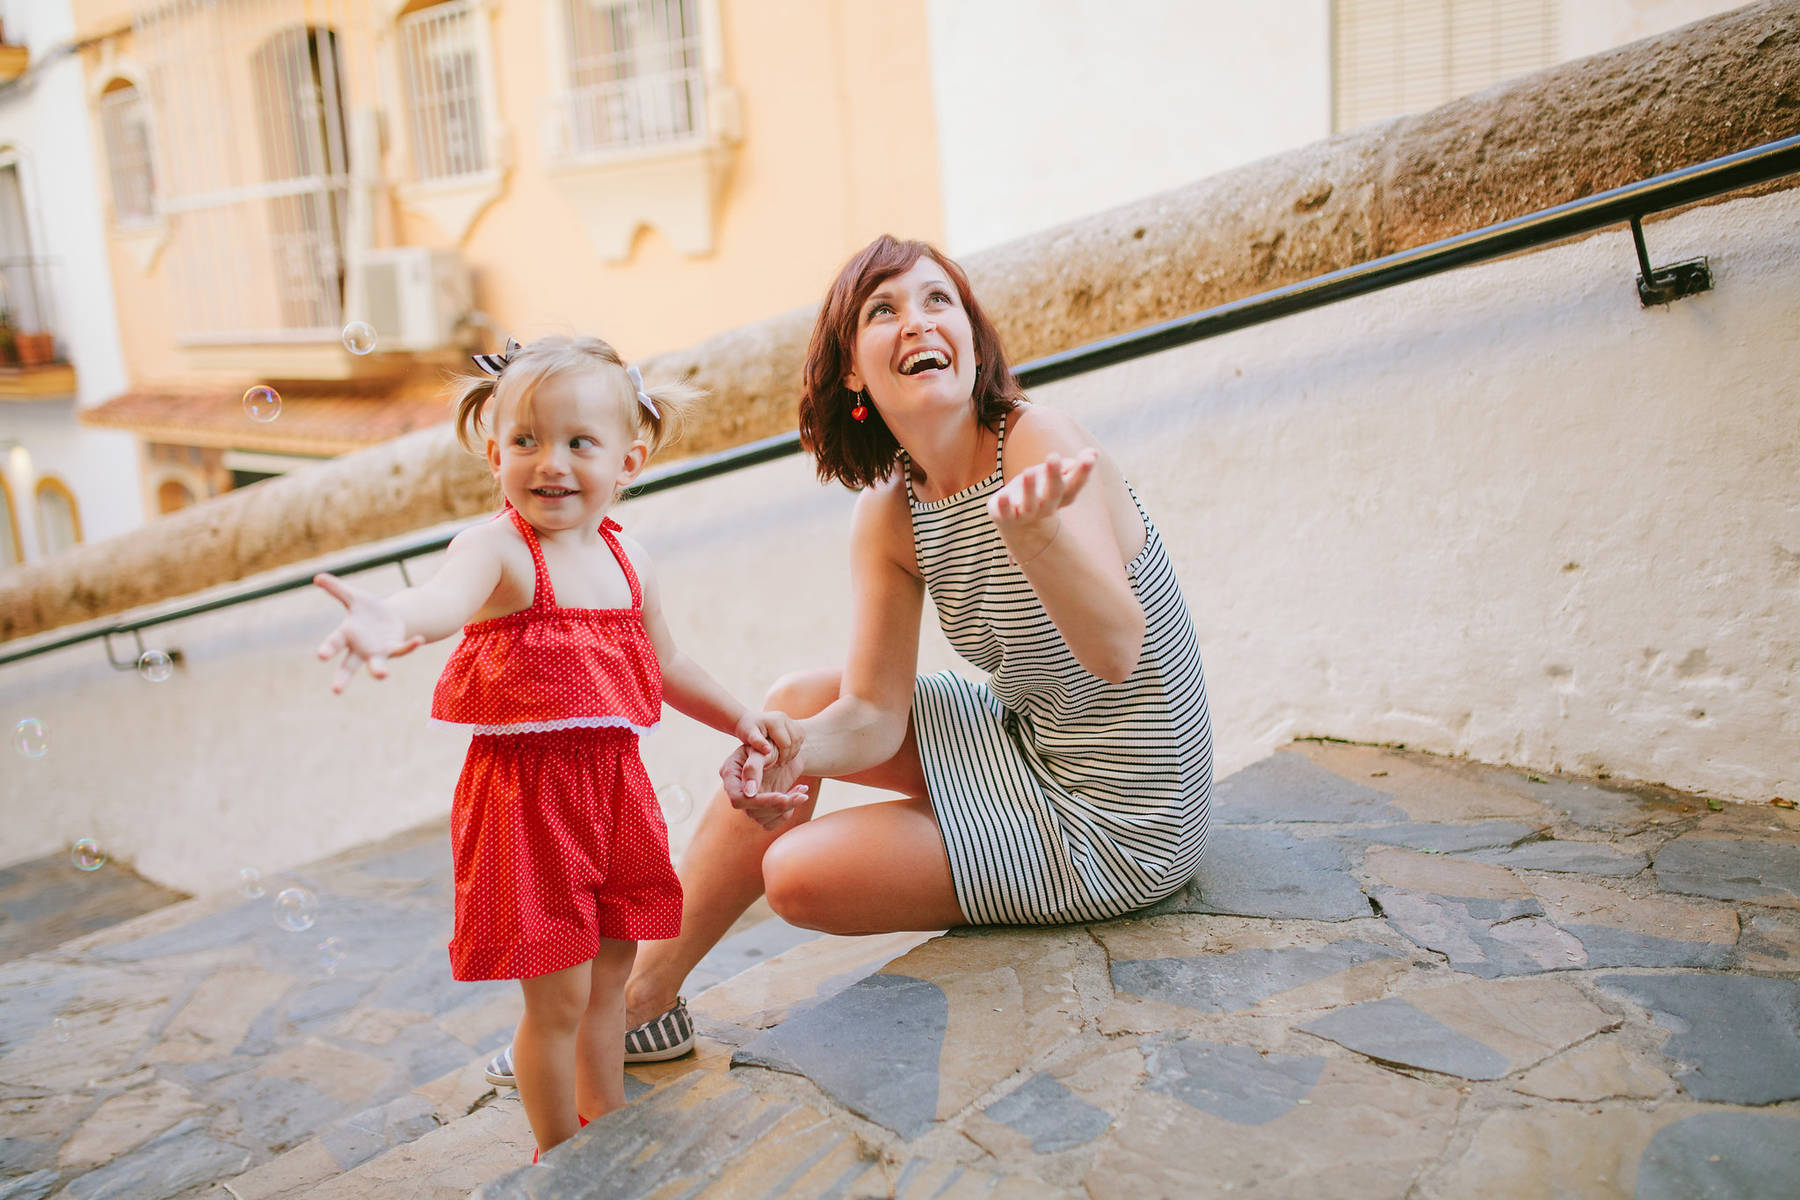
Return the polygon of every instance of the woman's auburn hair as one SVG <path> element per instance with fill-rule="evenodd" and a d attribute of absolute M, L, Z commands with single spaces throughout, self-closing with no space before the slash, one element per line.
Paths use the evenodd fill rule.
<path fill-rule="evenodd" d="M 850 259 L 835 278 L 815 322 L 805 362 L 799 410 L 799 429 L 803 446 L 814 456 L 820 481 L 839 481 L 852 490 L 869 487 L 891 476 L 901 449 L 876 406 L 848 390 L 843 381 L 852 367 L 861 306 L 881 283 L 912 268 L 921 258 L 929 257 L 946 271 L 970 320 L 977 373 L 971 400 L 977 423 L 997 431 L 1023 394 L 1006 360 L 999 333 L 976 300 L 961 267 L 925 241 L 897 239 L 883 233 Z M 850 410 L 859 403 L 867 403 L 866 421 L 854 421 Z M 914 477 L 924 479 L 915 463 Z"/>

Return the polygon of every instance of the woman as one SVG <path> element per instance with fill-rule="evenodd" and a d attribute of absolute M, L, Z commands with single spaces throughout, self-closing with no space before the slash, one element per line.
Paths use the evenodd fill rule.
<path fill-rule="evenodd" d="M 760 894 L 789 923 L 838 934 L 937 929 L 969 923 L 1030 924 L 1108 919 L 1175 891 L 1194 872 L 1205 841 L 1212 744 L 1199 653 L 1189 614 L 1159 536 L 1117 468 L 1068 416 L 1027 403 L 960 268 L 924 243 L 881 236 L 852 259 L 837 277 L 818 318 L 807 357 L 799 423 L 822 478 L 860 489 L 852 529 L 853 633 L 845 666 L 783 678 L 763 706 L 799 717 L 805 738 L 793 760 L 767 770 L 741 750 L 720 770 L 724 785 L 704 814 L 679 871 L 685 894 L 682 936 L 643 947 L 627 992 L 628 1062 L 677 1057 L 693 1044 L 680 986 L 688 973 Z M 928 591 L 949 642 L 990 680 L 975 684 L 948 672 L 916 677 L 919 621 Z M 898 792 L 901 798 L 811 818 L 821 777 Z M 811 796 L 798 804 L 782 796 L 800 779 Z"/>

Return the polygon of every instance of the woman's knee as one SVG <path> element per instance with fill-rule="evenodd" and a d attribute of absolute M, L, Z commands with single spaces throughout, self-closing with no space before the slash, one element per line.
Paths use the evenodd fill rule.
<path fill-rule="evenodd" d="M 823 710 L 838 698 L 841 688 L 842 671 L 834 668 L 791 672 L 778 678 L 765 695 L 763 704 L 766 710 L 778 711 L 797 718 L 811 716 Z"/>
<path fill-rule="evenodd" d="M 809 854 L 805 826 L 790 831 L 770 845 L 762 861 L 765 897 L 771 908 L 782 920 L 798 927 L 831 933 L 832 891 L 831 882 L 813 855 Z"/>

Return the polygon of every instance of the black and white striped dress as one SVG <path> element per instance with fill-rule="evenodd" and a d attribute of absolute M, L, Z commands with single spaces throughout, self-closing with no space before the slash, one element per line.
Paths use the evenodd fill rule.
<path fill-rule="evenodd" d="M 1200 655 L 1192 621 L 1159 534 L 1132 492 L 1148 536 L 1125 570 L 1147 618 L 1139 664 L 1125 682 L 1113 685 L 1080 667 L 1004 545 L 986 510 L 987 498 L 1002 485 L 1003 427 L 994 471 L 981 482 L 939 501 L 919 502 L 912 492 L 909 463 L 903 458 L 917 559 L 947 639 L 963 658 L 992 677 L 983 685 L 946 671 L 917 678 L 912 713 L 931 802 L 944 836 L 959 905 L 973 923 L 1019 924 L 1088 921 L 1112 917 L 1149 904 L 1181 886 L 1194 872 L 1204 847 L 1212 772 L 1211 732 Z"/>

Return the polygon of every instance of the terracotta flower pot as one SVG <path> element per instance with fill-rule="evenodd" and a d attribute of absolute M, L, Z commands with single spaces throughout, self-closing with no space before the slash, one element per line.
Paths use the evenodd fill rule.
<path fill-rule="evenodd" d="M 25 366 L 49 364 L 54 359 L 54 338 L 49 332 L 33 332 L 31 333 L 16 333 L 15 338 L 19 363 Z"/>

